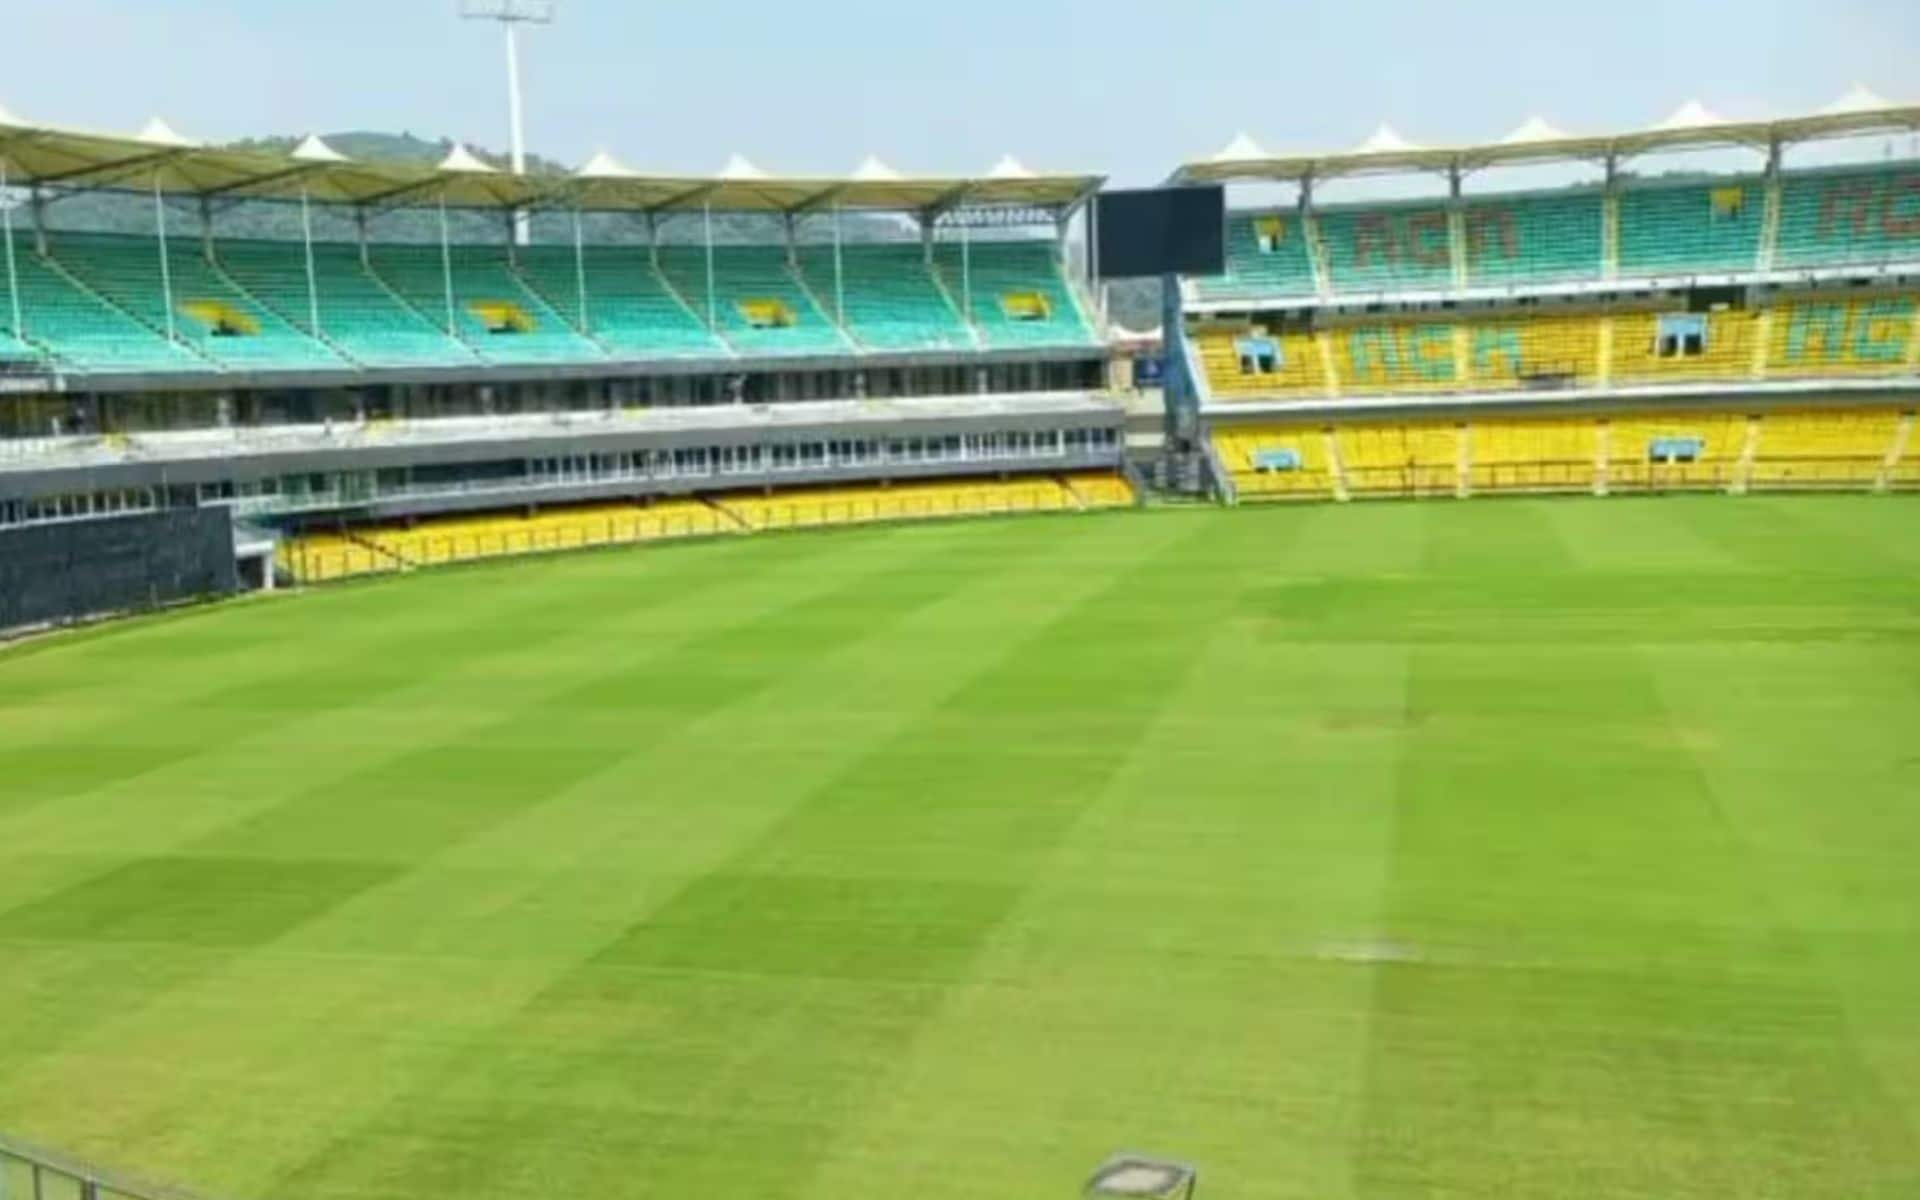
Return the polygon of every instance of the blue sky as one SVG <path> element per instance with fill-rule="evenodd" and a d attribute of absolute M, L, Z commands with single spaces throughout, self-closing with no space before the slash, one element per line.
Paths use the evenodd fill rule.
<path fill-rule="evenodd" d="M 1920 2 L 1909 0 L 1621 0 L 1576 5 L 1554 0 L 1362 0 L 1316 4 L 1214 0 L 975 0 L 959 5 L 773 0 L 561 0 L 561 24 L 529 35 L 524 53 L 532 146 L 575 163 L 603 145 L 643 169 L 708 172 L 736 149 L 771 171 L 839 173 L 873 151 L 907 172 L 970 172 L 1011 151 L 1035 168 L 1103 170 L 1130 184 L 1158 180 L 1180 159 L 1210 152 L 1243 127 L 1274 149 L 1344 149 L 1385 119 L 1416 142 L 1494 139 L 1534 111 L 1575 132 L 1649 124 L 1695 94 L 1730 117 L 1781 114 L 1819 107 L 1858 81 L 1895 100 L 1920 100 Z M 504 146 L 506 125 L 499 32 L 454 20 L 454 0 L 75 0 L 50 4 L 14 2 L 7 17 L 8 69 L 0 78 L 0 105 L 32 120 L 130 130 L 155 113 L 206 139 L 351 128 L 404 129 Z"/>

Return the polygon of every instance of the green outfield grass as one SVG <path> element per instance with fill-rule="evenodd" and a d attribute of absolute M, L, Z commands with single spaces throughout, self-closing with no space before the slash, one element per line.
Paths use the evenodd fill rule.
<path fill-rule="evenodd" d="M 1101 1157 L 1125 1147 L 1197 1160 L 1204 1197 L 1914 1200 L 1920 1170 L 1920 504 L 1899 498 L 1435 502 L 1026 519 L 784 535 L 496 564 L 200 611 L 27 645 L 0 655 L 0 1130 L 233 1199 L 1068 1198 Z"/>

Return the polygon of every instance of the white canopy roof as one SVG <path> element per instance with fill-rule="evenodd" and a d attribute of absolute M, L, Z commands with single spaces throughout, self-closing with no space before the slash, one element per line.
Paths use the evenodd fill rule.
<path fill-rule="evenodd" d="M 29 123 L 0 107 L 0 156 L 10 184 L 159 190 L 177 194 L 288 199 L 306 194 L 316 201 L 380 207 L 444 202 L 457 207 L 510 208 L 546 206 L 634 212 L 694 210 L 796 212 L 830 203 L 855 210 L 919 212 L 965 205 L 1005 205 L 1060 208 L 1077 204 L 1099 188 L 1105 177 L 1091 173 L 1037 174 L 1009 158 L 984 177 L 902 176 L 874 160 L 850 177 L 772 177 L 737 154 L 716 177 L 645 173 L 631 169 L 603 150 L 572 175 L 519 175 L 490 166 L 462 144 L 454 146 L 440 165 L 357 161 L 343 156 L 314 135 L 289 152 L 207 146 L 184 136 L 157 118 L 135 135 L 102 133 Z"/>
<path fill-rule="evenodd" d="M 1496 165 L 1575 160 L 1623 160 L 1657 150 L 1699 147 L 1744 146 L 1764 151 L 1772 145 L 1881 132 L 1920 131 L 1920 105 L 1891 104 L 1859 86 L 1816 114 L 1779 120 L 1728 121 L 1695 99 L 1688 101 L 1659 123 L 1638 131 L 1586 136 L 1565 133 L 1536 116 L 1496 143 L 1426 148 L 1411 143 L 1385 124 L 1351 153 L 1267 155 L 1244 133 L 1219 154 L 1185 163 L 1175 174 L 1178 179 L 1195 182 L 1238 180 L 1295 181 L 1362 174 L 1416 171 L 1469 171 Z"/>

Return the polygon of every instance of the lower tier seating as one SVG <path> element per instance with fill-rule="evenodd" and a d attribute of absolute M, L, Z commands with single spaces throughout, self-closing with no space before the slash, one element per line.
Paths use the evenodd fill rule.
<path fill-rule="evenodd" d="M 1223 426 L 1213 431 L 1212 446 L 1241 500 L 1565 491 L 1619 493 L 1674 490 L 1869 489 L 1920 485 L 1920 445 L 1910 446 L 1914 414 L 1884 407 L 1860 409 L 1786 409 L 1759 411 L 1671 411 L 1550 416 L 1476 416 L 1443 420 L 1320 424 L 1302 422 Z"/>
<path fill-rule="evenodd" d="M 280 573 L 299 583 L 320 583 L 342 578 L 499 557 L 671 539 L 874 522 L 1045 512 L 1067 512 L 1126 506 L 1137 502 L 1131 483 L 1115 473 L 1081 472 L 1058 476 L 1024 476 L 1007 479 L 951 479 L 719 494 L 709 497 L 570 505 L 538 510 L 452 515 L 299 534 L 281 542 L 277 560 Z"/>

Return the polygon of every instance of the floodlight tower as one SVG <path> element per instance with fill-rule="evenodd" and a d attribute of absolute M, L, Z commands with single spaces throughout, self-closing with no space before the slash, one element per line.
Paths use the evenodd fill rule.
<path fill-rule="evenodd" d="M 460 0 L 459 13 L 463 19 L 496 21 L 502 25 L 505 35 L 512 168 L 515 174 L 523 174 L 525 169 L 523 110 L 518 51 L 518 28 L 527 24 L 544 25 L 553 23 L 558 0 Z M 530 215 L 523 210 L 514 214 L 515 241 L 523 246 L 530 241 Z"/>

